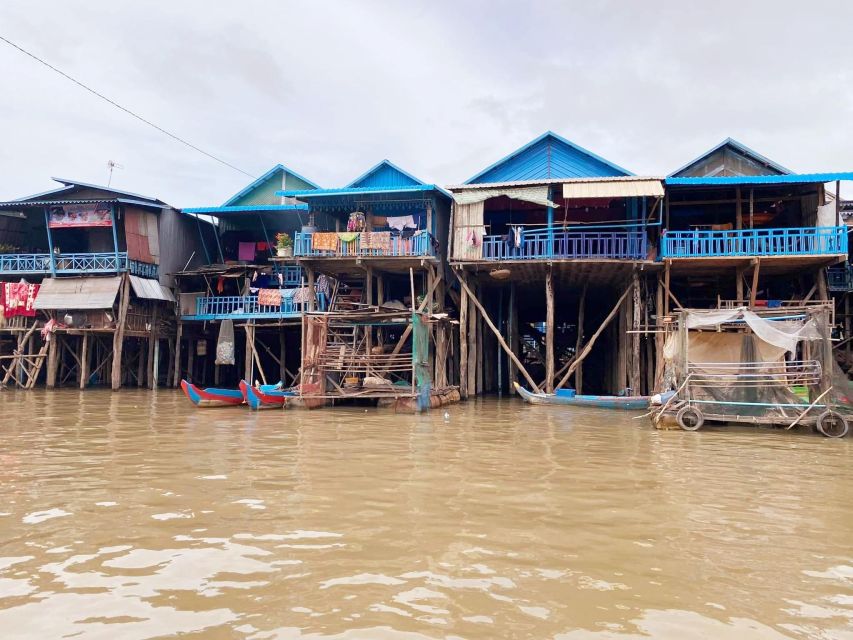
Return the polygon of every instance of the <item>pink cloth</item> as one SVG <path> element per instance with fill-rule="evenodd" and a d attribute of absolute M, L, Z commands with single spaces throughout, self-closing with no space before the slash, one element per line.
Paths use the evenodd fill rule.
<path fill-rule="evenodd" d="M 3 283 L 4 291 L 3 298 L 4 316 L 8 318 L 19 316 L 33 317 L 37 315 L 34 306 L 34 302 L 39 289 L 39 285 L 24 283 Z"/>
<path fill-rule="evenodd" d="M 238 245 L 238 260 L 252 262 L 255 258 L 256 244 L 253 242 L 240 242 Z"/>

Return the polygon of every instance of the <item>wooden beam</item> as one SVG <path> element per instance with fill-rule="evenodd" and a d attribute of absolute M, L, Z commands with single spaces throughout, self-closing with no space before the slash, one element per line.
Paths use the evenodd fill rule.
<path fill-rule="evenodd" d="M 174 369 L 172 383 L 172 387 L 178 387 L 181 380 L 182 369 L 181 365 L 182 349 L 183 323 L 179 319 L 177 323 L 175 344 Z"/>
<path fill-rule="evenodd" d="M 508 342 L 510 347 L 513 352 L 518 352 L 519 344 L 519 334 L 517 302 L 517 286 L 516 282 L 511 282 L 510 287 L 507 325 L 508 323 Z M 510 394 L 517 394 L 514 383 L 517 382 L 518 370 L 513 361 L 508 358 L 508 388 Z"/>
<path fill-rule="evenodd" d="M 588 287 L 588 279 L 584 284 L 579 301 L 577 327 L 577 333 L 574 356 L 573 360 L 576 359 L 581 350 L 583 342 L 583 331 L 585 320 L 585 304 Z M 583 380 L 583 366 L 581 362 L 576 369 L 575 378 L 575 389 L 578 394 L 582 394 Z"/>
<path fill-rule="evenodd" d="M 665 260 L 664 285 L 664 315 L 667 316 L 669 315 L 669 307 L 671 267 L 671 263 L 668 259 L 666 262 Z"/>
<path fill-rule="evenodd" d="M 88 383 L 89 373 L 89 332 L 83 332 L 82 339 L 80 363 L 80 370 L 79 389 L 85 389 Z"/>
<path fill-rule="evenodd" d="M 467 284 L 463 279 L 458 279 L 462 288 L 468 295 L 474 305 L 482 315 L 485 322 L 496 336 L 500 344 L 509 357 L 511 358 L 527 381 L 531 386 L 532 390 L 537 393 L 541 392 L 521 362 L 508 346 L 506 342 L 500 334 L 500 332 L 494 325 L 486 313 L 479 301 L 473 294 Z"/>
<path fill-rule="evenodd" d="M 744 299 L 743 282 L 743 267 L 738 266 L 736 269 L 736 299 L 740 305 Z"/>
<path fill-rule="evenodd" d="M 574 372 L 577 367 L 589 354 L 597 339 L 617 313 L 630 291 L 633 285 L 629 285 L 620 297 L 608 315 L 584 347 L 583 351 L 577 355 L 575 360 L 566 373 L 556 386 L 556 390 L 562 388 Z"/>
<path fill-rule="evenodd" d="M 743 228 L 742 213 L 742 209 L 741 188 L 737 186 L 736 191 L 736 224 L 735 228 L 739 230 Z"/>
<path fill-rule="evenodd" d="M 546 362 L 546 376 L 545 385 L 546 393 L 553 393 L 554 389 L 555 360 L 554 337 L 554 298 L 553 275 L 550 265 L 546 273 L 545 286 L 546 308 L 546 333 L 545 338 L 546 354 L 545 358 Z"/>
<path fill-rule="evenodd" d="M 756 303 L 757 292 L 758 282 L 760 267 L 760 258 L 756 258 L 752 276 L 752 282 L 750 294 L 750 308 L 754 308 Z"/>
<path fill-rule="evenodd" d="M 116 331 L 115 331 L 113 343 L 113 357 L 111 377 L 111 387 L 114 392 L 120 389 L 122 381 L 122 364 L 123 346 L 130 295 L 130 288 L 128 274 L 123 274 L 120 289 L 120 300 Z"/>
<path fill-rule="evenodd" d="M 159 364 L 159 307 L 155 301 L 152 308 L 151 327 L 148 339 L 148 385 L 149 389 L 153 390 L 157 388 L 157 380 Z"/>
<path fill-rule="evenodd" d="M 281 327 L 278 334 L 279 340 L 279 374 L 280 380 L 283 386 L 287 385 L 286 376 L 287 378 L 286 357 L 286 335 L 283 327 Z"/>
<path fill-rule="evenodd" d="M 460 294 L 459 336 L 460 346 L 460 356 L 459 373 L 460 377 L 459 386 L 462 399 L 467 399 L 469 394 L 468 385 L 468 361 L 469 357 L 468 348 L 468 313 L 469 309 L 468 290 L 464 283 L 465 274 L 460 275 L 453 271 L 462 286 Z"/>
<path fill-rule="evenodd" d="M 633 316 L 631 319 L 631 324 L 633 332 L 630 337 L 632 342 L 631 378 L 630 383 L 634 395 L 640 395 L 640 387 L 641 383 L 640 370 L 640 348 L 641 336 L 639 331 L 641 322 L 642 306 L 639 276 L 636 269 L 633 274 L 633 287 L 632 306 Z"/>
<path fill-rule="evenodd" d="M 48 335 L 48 359 L 46 377 L 46 388 L 56 388 L 60 352 L 59 335 L 54 333 Z"/>
<path fill-rule="evenodd" d="M 245 342 L 244 365 L 243 378 L 249 385 L 253 385 L 253 374 L 252 370 L 254 346 L 254 333 L 253 331 L 254 327 L 251 323 L 251 321 L 249 321 L 244 325 L 245 337 Z"/>

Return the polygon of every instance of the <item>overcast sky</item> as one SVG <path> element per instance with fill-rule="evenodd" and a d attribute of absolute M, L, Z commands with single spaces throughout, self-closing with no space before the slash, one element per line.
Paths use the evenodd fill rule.
<path fill-rule="evenodd" d="M 563 2 L 436 1 L 423 2 L 158 1 L 136 2 L 3 0 L 0 4 L 0 33 L 134 111 L 257 177 L 279 161 L 323 186 L 340 186 L 385 157 L 428 182 L 457 183 L 549 129 L 638 174 L 664 175 L 730 135 L 794 171 L 853 170 L 853 2 L 738 2 L 688 3 L 679 1 Z M 179 144 L 93 96 L 0 41 L 0 198 L 9 199 L 52 188 L 51 175 L 105 184 L 109 159 L 122 164 L 112 180 L 116 187 L 155 196 L 180 207 L 219 204 L 252 180 Z"/>

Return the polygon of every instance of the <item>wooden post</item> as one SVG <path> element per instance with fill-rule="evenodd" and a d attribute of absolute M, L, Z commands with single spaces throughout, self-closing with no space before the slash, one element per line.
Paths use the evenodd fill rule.
<path fill-rule="evenodd" d="M 545 286 L 546 308 L 546 326 L 545 345 L 546 349 L 545 364 L 545 385 L 546 393 L 554 393 L 555 360 L 554 339 L 554 293 L 552 268 L 549 266 L 546 273 Z"/>
<path fill-rule="evenodd" d="M 316 308 L 315 279 L 315 273 L 313 269 L 307 266 L 304 268 L 307 280 L 307 287 L 309 292 L 308 297 L 308 310 L 313 312 Z"/>
<path fill-rule="evenodd" d="M 742 229 L 742 211 L 741 188 L 737 186 L 736 191 L 736 229 Z"/>
<path fill-rule="evenodd" d="M 244 359 L 244 373 L 243 378 L 249 385 L 253 384 L 252 366 L 253 362 L 254 338 L 254 328 L 248 319 L 244 327 L 246 341 Z"/>
<path fill-rule="evenodd" d="M 821 268 L 816 271 L 816 277 L 818 288 L 818 296 L 820 300 L 828 300 L 829 298 L 825 273 L 826 272 L 825 268 Z"/>
<path fill-rule="evenodd" d="M 585 303 L 588 287 L 588 281 L 585 281 L 580 297 L 578 310 L 577 333 L 574 358 L 580 353 L 583 342 L 583 331 L 585 319 Z M 582 394 L 583 380 L 583 365 L 582 363 L 576 368 L 575 379 L 575 388 L 577 394 Z"/>
<path fill-rule="evenodd" d="M 130 295 L 130 286 L 126 272 L 122 277 L 120 288 L 120 298 L 119 311 L 117 319 L 117 326 L 114 334 L 113 347 L 113 358 L 111 376 L 111 387 L 114 392 L 121 388 L 122 380 L 122 359 L 124 338 Z"/>
<path fill-rule="evenodd" d="M 279 327 L 279 377 L 283 386 L 287 386 L 287 382 L 286 378 L 287 374 L 286 363 L 286 336 L 284 327 Z"/>
<path fill-rule="evenodd" d="M 841 202 L 840 191 L 840 180 L 836 180 L 835 198 L 835 202 L 836 226 L 841 226 L 840 206 Z"/>
<path fill-rule="evenodd" d="M 182 369 L 181 365 L 182 349 L 183 323 L 179 320 L 177 323 L 175 345 L 174 368 L 172 384 L 173 387 L 178 387 L 181 380 Z"/>
<path fill-rule="evenodd" d="M 469 309 L 468 290 L 464 283 L 466 276 L 464 272 L 460 274 L 456 274 L 461 284 L 460 301 L 459 333 L 460 349 L 459 348 L 460 358 L 459 370 L 460 378 L 459 384 L 460 388 L 460 394 L 463 399 L 467 399 L 469 394 L 468 383 L 468 321 Z"/>
<path fill-rule="evenodd" d="M 151 318 L 151 328 L 149 332 L 148 345 L 148 383 L 149 389 L 156 389 L 157 385 L 157 377 L 159 365 L 159 309 L 158 304 L 154 301 Z"/>
<path fill-rule="evenodd" d="M 671 263 L 668 259 L 666 262 L 665 260 L 664 283 L 664 303 L 663 312 L 665 316 L 669 316 L 669 305 L 670 283 L 670 277 Z"/>
<path fill-rule="evenodd" d="M 744 268 L 739 266 L 736 269 L 736 298 L 739 305 L 744 301 L 743 282 L 743 274 Z"/>
<path fill-rule="evenodd" d="M 754 264 L 752 278 L 752 282 L 750 296 L 750 308 L 754 308 L 756 303 L 757 292 L 758 282 L 760 267 L 760 258 L 756 258 Z"/>
<path fill-rule="evenodd" d="M 666 338 L 666 334 L 664 331 L 664 293 L 662 279 L 658 277 L 656 297 L 656 301 L 655 346 L 655 373 L 653 387 L 649 391 L 662 391 L 661 387 L 663 380 L 664 365 L 663 358 L 663 349 Z"/>
<path fill-rule="evenodd" d="M 143 347 L 143 339 L 141 338 L 136 340 L 138 356 L 137 361 L 137 386 L 141 388 L 141 387 L 145 386 L 145 373 L 147 370 L 147 349 Z"/>
<path fill-rule="evenodd" d="M 476 296 L 474 285 L 469 289 L 468 340 L 469 368 L 468 366 L 468 386 L 469 394 L 477 395 L 480 391 L 477 386 L 477 368 L 478 363 L 477 342 L 477 306 L 473 302 Z"/>
<path fill-rule="evenodd" d="M 556 386 L 556 389 L 562 388 L 574 372 L 579 364 L 587 357 L 599 336 L 609 324 L 620 309 L 629 292 L 631 291 L 631 284 L 625 290 L 615 305 L 599 327 L 587 343 L 581 353 L 576 355 L 576 357 L 572 364 Z"/>
<path fill-rule="evenodd" d="M 89 372 L 89 331 L 83 331 L 82 340 L 80 364 L 80 370 L 79 389 L 85 389 L 88 384 Z"/>
<path fill-rule="evenodd" d="M 187 380 L 191 382 L 194 380 L 194 364 L 196 349 L 196 340 L 191 337 L 188 341 L 187 348 L 188 350 L 186 376 Z"/>
<path fill-rule="evenodd" d="M 534 392 L 539 393 L 540 389 L 516 355 L 511 350 L 497 328 L 486 313 L 481 304 L 474 294 L 473 294 L 464 280 L 460 278 L 460 284 L 464 292 L 467 292 L 469 298 L 482 315 L 484 320 L 491 330 L 496 336 L 503 349 L 514 362 L 531 387 Z"/>
<path fill-rule="evenodd" d="M 754 228 L 754 189 L 750 187 L 749 196 L 749 228 L 752 229 Z"/>
<path fill-rule="evenodd" d="M 483 314 L 472 313 L 470 317 L 475 318 L 476 346 L 476 393 L 479 395 L 484 393 L 484 375 L 485 367 L 484 358 L 483 321 L 483 316 L 488 312 L 484 309 Z M 482 290 L 482 286 L 478 284 L 474 290 L 476 295 L 481 295 Z"/>
<path fill-rule="evenodd" d="M 517 302 L 517 286 L 515 282 L 511 282 L 510 287 L 508 315 L 508 340 L 510 349 L 516 354 L 519 349 L 519 332 Z M 508 389 L 510 394 L 517 394 L 514 383 L 517 382 L 518 370 L 513 360 L 508 357 Z"/>
<path fill-rule="evenodd" d="M 851 329 L 850 306 L 850 293 L 848 292 L 843 293 L 844 305 L 844 337 L 847 341 L 845 347 L 845 370 L 849 371 L 851 367 Z"/>
<path fill-rule="evenodd" d="M 57 374 L 60 354 L 59 335 L 56 333 L 48 334 L 49 341 L 48 346 L 47 368 L 46 377 L 46 384 L 47 388 L 55 388 L 57 381 Z"/>
<path fill-rule="evenodd" d="M 632 395 L 640 395 L 641 391 L 640 343 L 641 343 L 640 327 L 642 314 L 642 308 L 639 275 L 635 269 L 633 276 L 633 297 L 632 304 L 633 316 L 631 324 L 633 333 L 630 334 L 632 345 L 632 354 L 630 387 L 633 391 Z"/>

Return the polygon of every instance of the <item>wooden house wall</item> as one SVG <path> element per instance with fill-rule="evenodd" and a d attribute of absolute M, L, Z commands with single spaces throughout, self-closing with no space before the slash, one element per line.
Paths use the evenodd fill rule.
<path fill-rule="evenodd" d="M 175 286 L 174 273 L 188 268 L 199 268 L 207 263 L 204 246 L 206 245 L 212 261 L 218 262 L 215 234 L 215 227 L 208 222 L 201 221 L 170 208 L 163 209 L 159 217 L 160 255 L 159 282 L 165 286 L 171 287 Z M 199 228 L 204 236 L 204 245 L 200 236 Z"/>
<path fill-rule="evenodd" d="M 676 174 L 681 177 L 735 176 L 776 175 L 780 175 L 780 171 L 748 157 L 728 147 L 724 147 L 719 149 L 692 165 Z"/>

